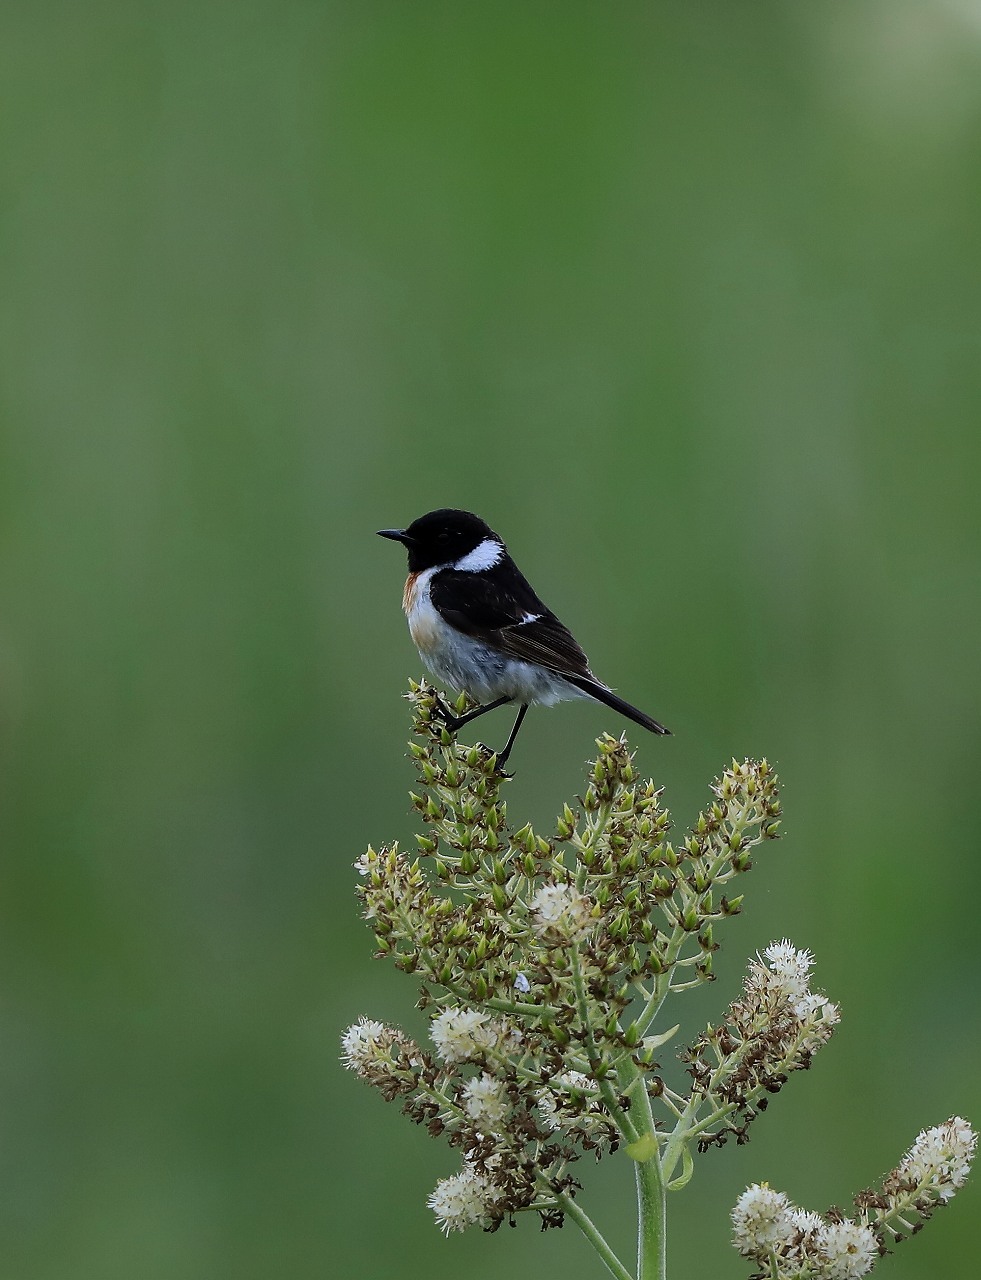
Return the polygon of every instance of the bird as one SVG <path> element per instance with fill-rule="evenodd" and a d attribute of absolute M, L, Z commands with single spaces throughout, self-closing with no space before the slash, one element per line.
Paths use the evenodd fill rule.
<path fill-rule="evenodd" d="M 518 703 L 517 716 L 503 750 L 497 754 L 497 767 L 502 774 L 529 706 L 587 697 L 603 704 L 655 734 L 668 735 L 669 729 L 619 696 L 593 674 L 586 655 L 569 630 L 542 601 L 516 565 L 501 537 L 480 517 L 468 511 L 446 508 L 429 512 L 402 529 L 378 529 L 378 536 L 404 544 L 408 558 L 408 574 L 403 591 L 403 607 L 412 639 L 426 668 L 441 682 L 466 693 L 479 704 L 459 717 L 442 705 L 439 712 L 453 734 L 469 722 L 508 703 Z"/>

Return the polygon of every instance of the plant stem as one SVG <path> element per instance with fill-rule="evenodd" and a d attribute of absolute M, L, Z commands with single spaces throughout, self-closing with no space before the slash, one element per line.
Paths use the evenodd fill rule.
<path fill-rule="evenodd" d="M 577 947 L 573 945 L 570 949 L 572 972 L 581 1024 L 585 1034 L 584 1045 L 591 1070 L 609 1110 L 612 1119 L 628 1142 L 634 1142 L 640 1135 L 629 1114 L 621 1109 L 616 1093 L 609 1080 L 606 1067 L 596 1043 L 588 1006 Z"/>
<path fill-rule="evenodd" d="M 473 994 L 469 993 L 458 984 L 442 983 L 432 970 L 429 976 L 432 981 L 441 985 L 456 998 L 470 1005 L 477 1005 L 513 1015 L 540 1018 L 544 1016 L 553 1016 L 560 1011 L 558 1007 L 546 1004 L 537 1004 L 525 1001 L 503 999 L 494 997 L 478 1000 Z"/>
<path fill-rule="evenodd" d="M 564 1213 L 573 1220 L 596 1251 L 611 1274 L 619 1280 L 634 1280 L 630 1273 L 617 1257 L 593 1222 L 574 1200 L 564 1193 L 559 1193 L 556 1198 Z"/>
<path fill-rule="evenodd" d="M 638 1259 L 637 1270 L 638 1280 L 666 1280 L 666 1195 L 659 1158 L 656 1153 L 646 1162 L 636 1164 L 635 1172 L 638 1209 Z"/>
<path fill-rule="evenodd" d="M 648 1030 L 671 990 L 671 974 L 687 935 L 679 924 L 675 923 L 665 954 L 665 970 L 656 979 L 654 989 L 643 1010 L 636 1020 L 641 1036 Z M 706 872 L 707 881 L 712 884 L 718 880 L 723 870 L 732 857 L 732 849 L 727 847 L 712 860 Z M 738 839 L 747 825 L 747 814 L 745 809 L 732 821 L 732 834 Z M 690 901 L 693 895 L 682 883 L 682 888 Z M 731 873 L 724 878 L 730 878 Z"/>

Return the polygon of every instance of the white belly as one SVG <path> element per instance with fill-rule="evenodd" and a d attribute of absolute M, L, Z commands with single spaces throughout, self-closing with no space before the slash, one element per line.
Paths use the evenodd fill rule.
<path fill-rule="evenodd" d="M 588 696 L 562 677 L 540 666 L 509 657 L 481 642 L 465 635 L 446 623 L 432 604 L 430 597 L 430 580 L 437 569 L 428 569 L 408 579 L 404 596 L 404 606 L 411 636 L 427 669 L 439 680 L 458 690 L 464 691 L 481 703 L 507 696 L 523 704 L 551 705 L 556 702 Z"/>

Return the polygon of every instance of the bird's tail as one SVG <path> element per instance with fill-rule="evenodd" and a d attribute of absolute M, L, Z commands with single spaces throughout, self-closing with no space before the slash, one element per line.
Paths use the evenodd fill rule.
<path fill-rule="evenodd" d="M 670 730 L 620 697 L 610 689 L 598 681 L 582 677 L 566 676 L 569 681 L 589 696 L 599 701 L 627 718 L 658 735 L 670 735 Z"/>

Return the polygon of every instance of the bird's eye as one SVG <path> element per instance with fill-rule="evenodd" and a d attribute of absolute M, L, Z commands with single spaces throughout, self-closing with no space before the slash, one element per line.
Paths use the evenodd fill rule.
<path fill-rule="evenodd" d="M 438 535 L 438 541 L 444 542 L 448 540 L 450 536 L 450 531 L 447 529 L 442 529 Z"/>

